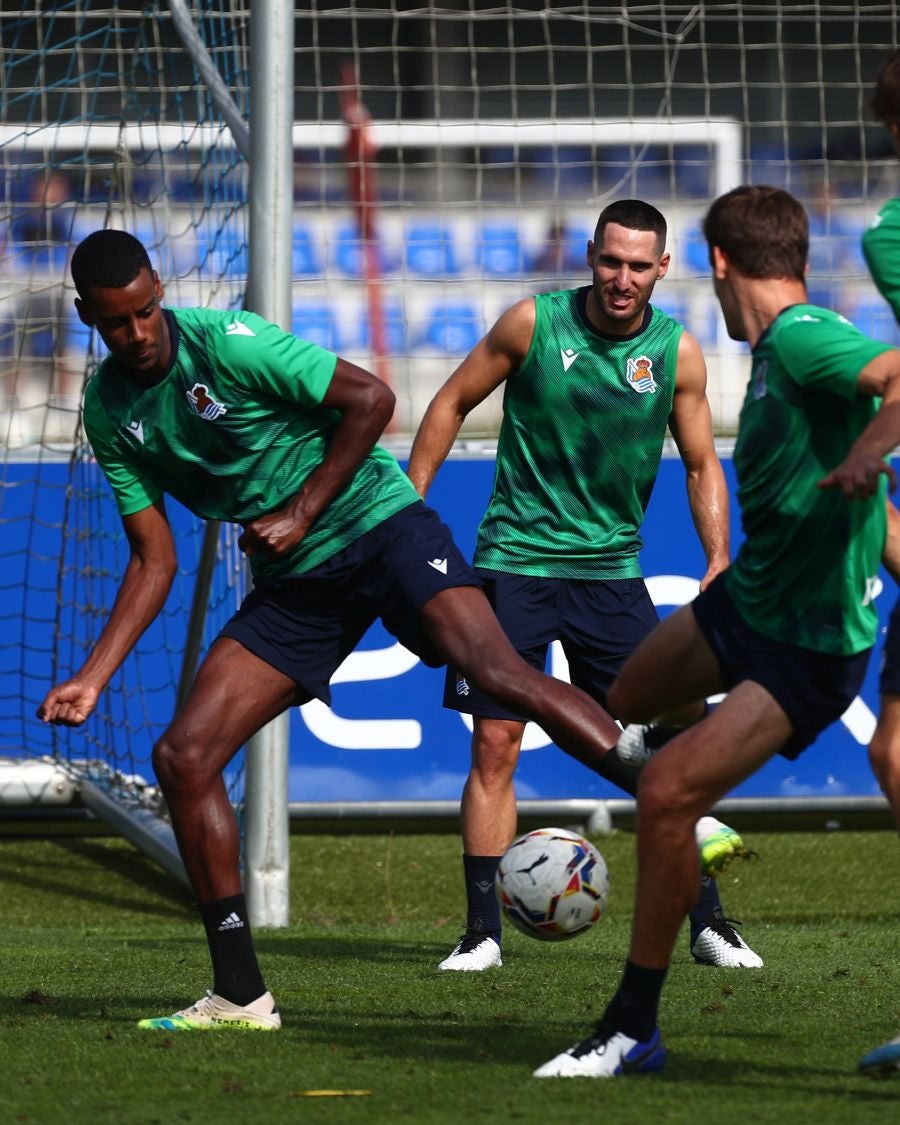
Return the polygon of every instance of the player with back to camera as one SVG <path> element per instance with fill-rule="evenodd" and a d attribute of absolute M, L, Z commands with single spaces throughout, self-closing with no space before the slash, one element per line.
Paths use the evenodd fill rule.
<path fill-rule="evenodd" d="M 873 494 L 850 505 L 840 493 L 834 468 L 862 448 L 884 452 L 883 431 L 900 420 L 900 350 L 868 338 L 842 316 L 806 302 L 807 218 L 801 203 L 780 188 L 746 185 L 715 199 L 703 220 L 715 290 L 730 337 L 749 343 L 753 361 L 733 455 L 745 538 L 733 563 L 691 602 L 663 620 L 625 663 L 608 696 L 611 709 L 631 722 L 646 724 L 711 694 L 728 693 L 705 718 L 667 742 L 644 766 L 638 793 L 638 878 L 630 949 L 618 989 L 591 1035 L 538 1068 L 536 1077 L 613 1077 L 661 1070 L 667 1057 L 656 1021 L 659 1001 L 677 933 L 696 895 L 694 825 L 699 815 L 779 753 L 794 759 L 842 714 L 860 691 L 879 624 L 871 593 L 886 539 L 885 492 L 870 454 L 864 478 Z"/>
<path fill-rule="evenodd" d="M 607 691 L 626 657 L 659 620 L 639 569 L 640 531 L 670 427 L 684 464 L 691 515 L 706 557 L 702 588 L 729 564 L 728 492 L 714 445 L 705 364 L 698 341 L 650 301 L 655 284 L 668 272 L 667 221 L 655 207 L 641 200 L 620 200 L 603 209 L 585 254 L 592 281 L 586 286 L 528 297 L 509 307 L 460 365 L 430 403 L 414 441 L 407 472 L 423 499 L 468 413 L 503 383 L 504 407 L 492 497 L 478 533 L 474 562 L 503 626 L 518 652 L 536 668 L 543 668 L 550 642 L 561 640 L 573 681 L 606 707 Z M 473 715 L 472 763 L 462 798 L 463 868 L 467 899 L 467 930 L 440 970 L 478 971 L 502 965 L 500 910 L 492 887 L 499 860 L 517 832 L 514 775 L 527 717 L 490 699 L 463 676 L 448 668 L 444 705 Z M 702 890 L 690 917 L 690 947 L 696 962 L 735 967 L 762 966 L 722 910 L 715 880 L 708 871 L 699 876 Z M 714 871 L 744 849 L 739 836 L 711 816 L 700 822 L 698 833 L 705 864 Z M 634 795 L 640 768 L 613 756 L 604 776 Z M 675 718 L 683 724 L 703 715 L 705 704 L 693 703 Z"/>
<path fill-rule="evenodd" d="M 570 754 L 589 764 L 615 753 L 618 726 L 588 695 L 531 669 L 511 648 L 472 572 L 435 512 L 425 506 L 394 458 L 376 444 L 394 409 L 391 389 L 370 373 L 247 312 L 163 308 L 163 288 L 142 244 L 126 232 L 107 230 L 91 233 L 75 250 L 71 263 L 80 320 L 96 328 L 110 352 L 86 387 L 84 428 L 117 501 L 131 553 L 109 618 L 84 665 L 71 679 L 50 689 L 37 713 L 46 722 L 76 727 L 86 722 L 106 684 L 166 601 L 176 569 L 176 553 L 163 498 L 167 492 L 203 519 L 222 519 L 243 525 L 238 547 L 249 557 L 255 586 L 209 648 L 188 696 L 153 749 L 153 762 L 206 931 L 213 967 L 213 990 L 173 1016 L 143 1019 L 138 1026 L 169 1031 L 217 1028 L 276 1029 L 282 1021 L 257 963 L 238 867 L 239 833 L 221 773 L 252 735 L 285 709 L 315 698 L 330 701 L 330 677 L 376 618 L 431 667 L 451 662 L 482 690 L 540 722 Z"/>
<path fill-rule="evenodd" d="M 897 827 L 900 832 L 900 600 L 893 608 L 887 631 L 879 680 L 880 705 L 878 721 L 869 749 L 869 759 L 880 786 L 891 806 Z M 863 235 L 862 244 L 864 256 L 875 284 L 900 322 L 900 196 L 885 203 Z M 876 117 L 888 129 L 900 157 L 900 51 L 895 50 L 884 61 L 879 71 L 871 107 Z M 869 1052 L 858 1062 L 862 1073 L 878 1076 L 900 1069 L 900 1034 Z M 883 563 L 895 581 L 900 581 L 900 515 L 892 503 L 888 502 L 888 538 Z"/>

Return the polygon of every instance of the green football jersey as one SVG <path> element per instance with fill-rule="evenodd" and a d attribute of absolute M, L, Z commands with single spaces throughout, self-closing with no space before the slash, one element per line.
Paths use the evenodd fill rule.
<path fill-rule="evenodd" d="M 535 334 L 521 366 L 506 381 L 492 497 L 478 532 L 475 565 L 517 574 L 576 579 L 611 579 L 639 577 L 640 529 L 658 471 L 674 395 L 677 351 L 683 327 L 658 309 L 650 306 L 642 327 L 627 338 L 600 333 L 588 322 L 585 306 L 588 288 L 537 294 Z"/>
<path fill-rule="evenodd" d="M 869 270 L 878 289 L 890 305 L 896 318 L 900 319 L 900 198 L 896 198 L 885 203 L 864 233 L 862 239 L 862 248 Z"/>
<path fill-rule="evenodd" d="M 820 490 L 816 483 L 844 460 L 853 443 L 878 410 L 878 400 L 857 394 L 858 372 L 890 346 L 867 338 L 840 314 L 813 305 L 799 304 L 783 310 L 754 347 L 750 380 L 740 416 L 734 459 L 745 539 L 726 578 L 733 600 L 749 624 L 766 636 L 821 652 L 851 656 L 874 645 L 878 621 L 871 588 L 878 572 L 886 533 L 884 484 L 870 500 L 848 502 L 839 490 Z"/>
<path fill-rule="evenodd" d="M 123 516 L 142 510 L 167 492 L 200 517 L 244 524 L 287 505 L 324 457 L 341 414 L 321 406 L 336 366 L 337 356 L 288 333 L 252 313 L 201 309 L 174 309 L 165 312 L 173 344 L 171 368 L 157 385 L 144 389 L 126 378 L 112 355 L 105 359 L 87 386 L 84 405 L 84 427 L 97 460 L 108 479 Z M 311 569 L 419 497 L 394 457 L 377 445 L 344 489 L 319 516 L 302 542 L 283 559 L 251 555 L 253 577 L 268 578 Z"/>

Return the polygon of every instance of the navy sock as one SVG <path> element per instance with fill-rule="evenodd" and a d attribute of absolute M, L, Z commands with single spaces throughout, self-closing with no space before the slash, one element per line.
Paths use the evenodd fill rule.
<path fill-rule="evenodd" d="M 667 969 L 652 969 L 641 967 L 626 959 L 624 972 L 617 991 L 607 1008 L 599 1024 L 604 1034 L 619 1031 L 641 1042 L 645 1042 L 651 1038 L 658 1022 L 658 1007 Z"/>
<path fill-rule="evenodd" d="M 463 854 L 464 875 L 467 900 L 467 919 L 466 928 L 468 932 L 490 934 L 500 940 L 501 929 L 500 908 L 496 894 L 494 880 L 501 856 L 475 856 Z"/>
<path fill-rule="evenodd" d="M 723 920 L 725 916 L 719 895 L 716 879 L 710 876 L 702 876 L 700 882 L 700 894 L 696 904 L 690 913 L 690 939 L 692 943 L 710 919 Z"/>
<path fill-rule="evenodd" d="M 242 1007 L 263 995 L 266 991 L 255 953 L 244 895 L 240 894 L 198 904 L 206 932 L 213 966 L 214 978 L 213 991 L 218 995 Z"/>

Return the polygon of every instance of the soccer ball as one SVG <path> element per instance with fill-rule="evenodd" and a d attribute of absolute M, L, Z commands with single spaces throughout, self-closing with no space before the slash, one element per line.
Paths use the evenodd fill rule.
<path fill-rule="evenodd" d="M 604 860 L 594 845 L 574 832 L 555 828 L 544 828 L 527 833 L 514 841 L 501 859 L 495 879 L 496 890 L 504 916 L 515 927 L 529 936 L 546 941 L 567 940 L 587 931 L 601 918 L 607 902 L 609 890 L 609 874 Z"/>

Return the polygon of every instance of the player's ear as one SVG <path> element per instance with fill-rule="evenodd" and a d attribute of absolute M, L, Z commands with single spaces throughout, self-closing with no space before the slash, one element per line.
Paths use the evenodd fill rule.
<path fill-rule="evenodd" d="M 154 288 L 154 291 L 156 298 L 159 302 L 163 301 L 165 295 L 164 288 L 156 271 L 151 271 Z"/>
<path fill-rule="evenodd" d="M 88 327 L 93 327 L 94 323 L 90 311 L 89 306 L 79 298 L 75 297 L 74 303 L 76 311 L 81 322 Z"/>
<path fill-rule="evenodd" d="M 710 250 L 710 259 L 714 278 L 720 279 L 724 278 L 728 272 L 729 264 L 727 256 L 720 247 L 713 245 Z"/>
<path fill-rule="evenodd" d="M 657 280 L 662 279 L 667 273 L 670 263 L 670 253 L 665 251 L 660 260 L 657 276 Z"/>

